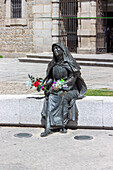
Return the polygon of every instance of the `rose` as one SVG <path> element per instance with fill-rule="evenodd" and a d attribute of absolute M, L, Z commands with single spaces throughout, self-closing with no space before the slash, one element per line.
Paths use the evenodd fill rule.
<path fill-rule="evenodd" d="M 38 79 L 38 82 L 40 82 L 40 79 Z"/>
<path fill-rule="evenodd" d="M 35 81 L 34 85 L 36 88 L 39 84 L 39 82 L 37 81 Z"/>

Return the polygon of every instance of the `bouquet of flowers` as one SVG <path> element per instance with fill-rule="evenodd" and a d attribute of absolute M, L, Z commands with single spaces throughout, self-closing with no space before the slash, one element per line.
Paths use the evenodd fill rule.
<path fill-rule="evenodd" d="M 38 89 L 36 90 L 40 92 L 42 90 L 46 90 L 45 83 L 44 85 L 44 80 L 41 78 L 36 78 L 31 75 L 28 74 L 28 78 L 29 77 L 31 81 L 27 81 L 27 86 L 30 86 L 31 88 L 35 87 Z"/>
<path fill-rule="evenodd" d="M 44 80 L 41 78 L 36 78 L 31 75 L 28 74 L 28 78 L 29 77 L 31 81 L 27 81 L 27 86 L 30 86 L 30 88 L 36 87 L 37 88 L 37 92 L 38 90 L 39 92 L 43 90 L 43 91 L 47 91 L 46 86 L 46 84 L 44 84 Z M 57 81 L 52 83 L 51 91 L 52 90 L 54 89 L 55 90 L 63 88 L 66 88 L 68 86 L 64 84 L 65 82 L 65 80 L 63 79 L 59 79 L 61 80 L 57 80 Z"/>
<path fill-rule="evenodd" d="M 67 86 L 65 83 L 64 85 L 65 81 L 64 79 L 59 79 L 61 80 L 57 80 L 56 82 L 53 82 L 52 87 L 52 89 L 57 89 L 66 88 Z"/>

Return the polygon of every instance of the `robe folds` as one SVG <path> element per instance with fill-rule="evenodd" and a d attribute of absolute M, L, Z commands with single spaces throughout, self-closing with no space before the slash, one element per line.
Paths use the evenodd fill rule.
<path fill-rule="evenodd" d="M 59 79 L 64 79 L 67 83 L 67 87 L 69 88 L 60 89 L 57 91 L 51 91 L 49 95 L 46 96 L 43 107 L 42 112 L 42 124 L 50 124 L 50 126 L 63 126 L 67 124 L 69 119 L 74 120 L 76 116 L 74 115 L 75 113 L 76 104 L 76 100 L 79 99 L 83 98 L 85 93 L 86 93 L 87 88 L 85 83 L 82 77 L 81 76 L 80 67 L 76 61 L 73 58 L 71 54 L 68 50 L 64 45 L 60 43 L 55 43 L 57 44 L 53 44 L 52 49 L 53 53 L 53 57 L 52 61 L 48 64 L 47 73 L 47 75 L 44 81 L 47 83 L 50 79 L 51 81 L 51 82 L 48 86 L 48 90 L 50 90 L 53 82 L 57 81 Z M 58 46 L 63 52 L 63 60 L 61 63 L 57 63 L 54 53 L 54 49 L 53 51 L 54 46 Z M 69 115 L 71 114 L 72 116 Z M 67 111 L 68 109 L 68 113 Z"/>

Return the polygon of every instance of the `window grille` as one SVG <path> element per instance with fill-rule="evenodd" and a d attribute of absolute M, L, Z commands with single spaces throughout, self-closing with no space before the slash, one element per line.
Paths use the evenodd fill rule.
<path fill-rule="evenodd" d="M 22 16 L 22 0 L 11 0 L 11 15 L 12 13 L 11 18 L 21 18 Z"/>
<path fill-rule="evenodd" d="M 73 52 L 77 52 L 78 40 L 77 34 L 78 22 L 77 18 L 78 6 L 78 0 L 60 0 L 59 3 L 59 32 L 60 38 L 59 36 L 59 41 L 63 43 L 68 46 L 69 51 Z"/>

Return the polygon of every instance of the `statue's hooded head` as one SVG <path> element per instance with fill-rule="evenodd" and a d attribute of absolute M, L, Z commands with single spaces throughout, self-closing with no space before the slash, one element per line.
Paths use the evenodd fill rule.
<path fill-rule="evenodd" d="M 53 59 L 54 62 L 57 62 L 62 60 L 63 61 L 66 63 L 67 63 L 73 68 L 73 72 L 74 71 L 80 70 L 80 66 L 78 64 L 73 58 L 71 54 L 67 48 L 66 46 L 65 46 L 61 43 L 57 43 L 52 45 Z"/>
<path fill-rule="evenodd" d="M 47 73 L 47 75 L 44 81 L 47 79 L 49 79 L 51 77 L 52 73 L 51 71 L 53 67 L 57 64 L 59 64 L 63 67 L 70 71 L 74 76 L 76 73 L 77 78 L 76 83 L 77 81 L 77 86 L 79 89 L 80 94 L 79 95 L 80 98 L 84 96 L 85 93 L 87 88 L 86 85 L 80 75 L 81 75 L 80 70 L 81 69 L 79 65 L 72 56 L 68 49 L 62 44 L 61 43 L 57 43 L 52 45 L 53 57 L 52 61 L 48 64 Z M 61 63 L 57 63 L 56 58 L 60 57 L 59 56 L 62 56 L 62 60 L 61 58 L 59 59 L 63 61 Z M 60 52 L 60 55 L 59 54 Z"/>
<path fill-rule="evenodd" d="M 60 62 L 64 61 L 64 50 L 61 44 L 57 43 L 59 44 L 53 44 L 52 48 L 53 54 L 53 60 L 56 62 Z"/>

